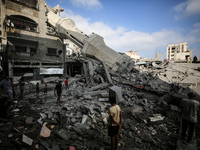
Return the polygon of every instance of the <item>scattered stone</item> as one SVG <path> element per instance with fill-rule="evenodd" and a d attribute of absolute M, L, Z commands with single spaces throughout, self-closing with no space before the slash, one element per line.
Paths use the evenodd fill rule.
<path fill-rule="evenodd" d="M 22 141 L 23 142 L 31 146 L 33 142 L 33 140 L 27 136 L 23 134 Z"/>

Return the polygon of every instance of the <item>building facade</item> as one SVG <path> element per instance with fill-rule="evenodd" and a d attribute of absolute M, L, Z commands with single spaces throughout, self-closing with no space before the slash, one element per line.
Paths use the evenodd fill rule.
<path fill-rule="evenodd" d="M 192 58 L 192 50 L 189 51 L 188 48 L 188 44 L 186 41 L 185 43 L 173 44 L 168 45 L 167 50 L 167 60 L 172 60 L 176 61 L 183 60 L 187 60 L 188 58 Z"/>
<path fill-rule="evenodd" d="M 34 79 L 41 79 L 46 74 L 41 74 L 41 69 L 63 69 L 65 60 L 65 47 L 63 43 L 63 39 L 61 39 L 55 30 L 48 22 L 47 16 L 47 12 L 51 9 L 55 14 L 59 15 L 59 7 L 51 8 L 46 4 L 45 0 L 0 0 L 1 10 L 1 36 L 2 52 L 0 52 L 2 59 L 2 63 L 1 65 L 4 69 L 3 74 L 9 75 L 10 79 L 14 76 L 21 76 L 26 73 L 32 73 Z"/>
<path fill-rule="evenodd" d="M 137 51 L 134 52 L 131 50 L 125 53 L 125 54 L 129 56 L 132 60 L 139 60 L 140 58 L 140 57 L 137 52 Z"/>

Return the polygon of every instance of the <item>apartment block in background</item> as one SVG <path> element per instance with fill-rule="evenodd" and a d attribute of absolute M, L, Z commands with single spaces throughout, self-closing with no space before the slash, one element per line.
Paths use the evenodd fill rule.
<path fill-rule="evenodd" d="M 188 57 L 191 57 L 192 59 L 192 55 L 193 51 L 191 49 L 189 52 L 188 48 L 188 44 L 187 42 L 183 42 L 185 43 L 173 44 L 168 45 L 167 50 L 167 60 L 175 60 L 173 61 L 187 60 Z"/>

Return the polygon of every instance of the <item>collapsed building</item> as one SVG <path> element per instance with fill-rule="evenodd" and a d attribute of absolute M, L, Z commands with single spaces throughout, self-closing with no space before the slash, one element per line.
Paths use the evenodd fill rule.
<path fill-rule="evenodd" d="M 25 96 L 24 100 L 19 102 L 8 109 L 6 118 L 2 116 L 2 105 L 0 105 L 1 109 L 0 127 L 0 147 L 3 149 L 10 149 L 15 150 L 24 148 L 29 149 L 43 149 L 62 150 L 66 149 L 89 150 L 106 150 L 110 148 L 110 139 L 107 133 L 107 128 L 109 116 L 108 108 L 110 107 L 109 100 L 109 95 L 116 96 L 116 101 L 122 109 L 123 119 L 122 129 L 119 133 L 120 150 L 135 149 L 141 150 L 144 149 L 175 149 L 180 150 L 184 148 L 197 150 L 200 146 L 200 137 L 199 133 L 200 127 L 198 121 L 196 132 L 196 138 L 192 144 L 186 145 L 179 140 L 180 126 L 181 118 L 179 106 L 182 98 L 186 98 L 188 93 L 192 87 L 199 88 L 200 79 L 199 64 L 197 64 L 192 67 L 187 64 L 177 64 L 171 63 L 158 65 L 154 63 L 142 62 L 134 64 L 129 71 L 120 72 L 114 71 L 96 59 L 88 58 L 92 63 L 90 67 L 94 72 L 93 84 L 89 84 L 84 76 L 76 74 L 75 76 L 69 78 L 69 91 L 63 88 L 63 92 L 61 100 L 62 105 L 55 104 L 57 97 L 54 96 L 54 89 L 57 82 L 65 79 L 58 77 L 45 77 L 45 84 L 40 84 L 40 93 L 39 98 L 36 94 L 35 85 L 30 81 L 26 81 L 25 90 Z M 46 83 L 48 86 L 48 92 L 45 96 L 42 89 Z M 16 98 L 19 93 L 19 89 L 18 84 L 15 84 L 15 88 Z M 196 99 L 199 101 L 200 97 L 197 95 Z"/>
<path fill-rule="evenodd" d="M 75 43 L 80 48 L 83 55 L 94 57 L 99 60 L 103 61 L 110 67 L 114 70 L 118 70 L 118 67 L 122 66 L 128 61 L 129 57 L 125 57 L 125 55 L 121 55 L 105 45 L 102 37 L 94 33 L 87 35 L 78 29 L 76 27 L 74 23 L 71 19 L 67 18 L 61 18 L 59 15 L 62 10 L 57 6 L 53 8 L 49 7 L 44 0 L 37 0 L 29 1 L 19 0 L 21 1 L 13 0 L 6 0 L 1 2 L 1 14 L 2 30 L 3 60 L 2 60 L 4 71 L 4 75 L 8 74 L 10 78 L 17 76 L 21 76 L 26 73 L 32 73 L 33 79 L 41 80 L 46 74 L 50 74 L 49 69 L 54 71 L 52 72 L 59 74 L 68 73 L 65 71 L 72 71 L 73 69 L 69 69 L 69 67 L 75 66 L 74 69 L 78 68 L 82 67 L 84 71 L 83 65 L 75 65 L 71 65 L 67 68 L 66 64 L 65 66 L 66 47 L 64 39 L 68 39 Z"/>
<path fill-rule="evenodd" d="M 179 139 L 180 123 L 180 110 L 179 106 L 181 99 L 187 97 L 188 91 L 193 90 L 198 94 L 200 82 L 199 64 L 176 64 L 169 62 L 158 64 L 154 62 L 133 62 L 125 55 L 120 54 L 105 45 L 102 37 L 94 33 L 88 35 L 77 29 L 73 21 L 68 18 L 60 18 L 59 12 L 63 10 L 57 6 L 52 9 L 46 4 L 44 0 L 32 1 L 16 0 L 6 0 L 1 3 L 3 11 L 6 15 L 3 20 L 8 21 L 12 27 L 8 26 L 4 22 L 3 34 L 4 38 L 2 38 L 4 48 L 3 55 L 3 63 L 10 77 L 23 76 L 31 78 L 26 80 L 24 100 L 12 105 L 8 108 L 6 118 L 1 111 L 6 109 L 0 109 L 1 113 L 0 124 L 0 145 L 2 149 L 47 149 L 49 150 L 70 149 L 86 150 L 90 149 L 105 150 L 110 148 L 110 140 L 107 134 L 109 99 L 109 95 L 114 95 L 118 104 L 122 107 L 123 119 L 122 130 L 119 135 L 120 139 L 120 149 L 124 150 L 131 149 L 179 149 L 186 146 L 180 143 Z M 62 99 L 62 105 L 58 106 L 53 92 L 57 82 L 61 80 L 63 81 L 65 76 L 69 76 L 69 91 L 63 89 Z M 35 25 L 37 32 L 23 29 L 15 27 L 16 22 L 14 22 L 15 19 L 21 21 L 25 20 Z M 196 134 L 197 138 L 193 144 L 188 146 L 191 149 L 197 149 L 200 145 L 199 125 L 198 123 Z M 78 51 L 70 51 L 70 56 L 65 56 L 66 51 L 69 50 L 69 42 L 63 39 L 67 39 L 75 44 Z M 44 80 L 40 85 L 41 90 L 39 97 L 36 96 L 34 80 Z M 14 86 L 16 99 L 19 94 L 19 86 L 17 81 Z M 42 90 L 46 83 L 48 86 L 48 93 L 45 97 Z M 22 53 L 30 53 L 32 48 L 36 50 L 36 53 L 30 57 Z M 31 65 L 27 64 L 31 60 L 37 60 L 39 64 Z M 16 49 L 24 44 L 26 48 Z M 17 17 L 12 21 L 12 17 Z M 18 66 L 17 62 L 22 62 Z M 12 33 L 8 34 L 9 29 Z"/>

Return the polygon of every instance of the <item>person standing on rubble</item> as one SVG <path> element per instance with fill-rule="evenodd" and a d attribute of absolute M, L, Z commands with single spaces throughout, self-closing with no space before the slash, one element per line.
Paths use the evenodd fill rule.
<path fill-rule="evenodd" d="M 20 95 L 20 100 L 23 100 L 24 96 L 24 88 L 25 82 L 24 81 L 24 77 L 22 77 L 19 81 Z"/>
<path fill-rule="evenodd" d="M 39 98 L 39 83 L 37 81 L 36 88 L 36 93 Z"/>
<path fill-rule="evenodd" d="M 118 141 L 119 143 L 118 133 L 121 129 L 122 119 L 122 115 L 121 108 L 119 107 L 120 106 L 115 104 L 115 99 L 114 97 L 110 97 L 109 99 L 111 106 L 109 109 L 109 113 L 110 117 L 109 120 L 108 135 L 110 136 L 111 140 L 111 149 L 113 150 L 117 150 L 118 148 Z"/>
<path fill-rule="evenodd" d="M 195 92 L 190 92 L 186 95 L 188 95 L 188 99 L 183 99 L 181 103 L 182 113 L 182 127 L 181 140 L 185 141 L 187 128 L 189 127 L 189 133 L 188 131 L 187 141 L 185 142 L 189 143 L 192 143 L 192 138 L 194 133 L 196 122 L 197 124 L 197 115 L 198 111 L 200 108 L 200 103 L 198 101 L 194 100 L 195 96 L 197 96 L 193 93 Z"/>
<path fill-rule="evenodd" d="M 44 89 L 44 94 L 47 95 L 47 89 L 48 91 L 47 85 L 46 83 Z"/>
<path fill-rule="evenodd" d="M 65 82 L 66 89 L 69 90 L 68 80 L 67 76 L 64 82 Z"/>
<path fill-rule="evenodd" d="M 3 86 L 3 87 L 6 91 L 7 93 L 8 91 L 9 99 L 12 100 L 13 100 L 13 85 L 11 81 L 7 75 L 5 78 L 6 79 L 4 79 L 0 82 L 0 86 L 4 85 Z"/>
<path fill-rule="evenodd" d="M 62 85 L 61 81 L 59 81 L 54 90 L 54 94 L 56 97 L 56 93 L 57 91 L 57 95 L 58 99 L 57 97 L 57 102 L 60 106 L 61 104 L 61 99 L 62 89 Z"/>

